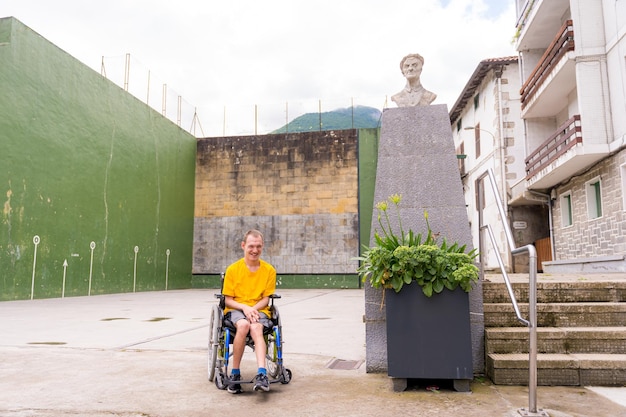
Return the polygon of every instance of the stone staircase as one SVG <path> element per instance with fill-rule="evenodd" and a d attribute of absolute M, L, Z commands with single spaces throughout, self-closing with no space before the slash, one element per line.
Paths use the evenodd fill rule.
<path fill-rule="evenodd" d="M 543 386 L 626 386 L 626 274 L 612 274 L 560 275 L 538 274 L 537 293 L 537 333 L 538 337 L 537 384 Z M 528 385 L 528 329 L 517 320 L 505 285 L 501 275 L 486 275 L 483 285 L 484 303 L 486 364 L 486 374 L 496 385 Z M 512 274 L 510 278 L 523 317 L 528 319 L 528 274 Z"/>

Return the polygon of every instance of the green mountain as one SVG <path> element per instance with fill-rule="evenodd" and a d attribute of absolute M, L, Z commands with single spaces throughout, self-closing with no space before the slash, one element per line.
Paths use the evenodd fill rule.
<path fill-rule="evenodd" d="M 381 115 L 381 111 L 375 108 L 364 106 L 354 106 L 321 113 L 307 113 L 296 118 L 284 126 L 271 132 L 272 133 L 287 133 L 304 132 L 324 130 L 339 130 L 355 128 L 375 128 L 379 127 Z"/>

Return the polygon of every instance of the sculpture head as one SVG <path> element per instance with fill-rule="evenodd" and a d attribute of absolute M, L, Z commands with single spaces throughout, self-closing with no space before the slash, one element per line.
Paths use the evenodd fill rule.
<path fill-rule="evenodd" d="M 420 76 L 424 62 L 424 58 L 418 54 L 410 54 L 401 59 L 400 68 L 403 74 L 407 79 L 418 78 Z"/>
<path fill-rule="evenodd" d="M 403 90 L 391 97 L 391 100 L 399 107 L 424 106 L 430 105 L 436 98 L 437 95 L 425 89 L 421 84 L 420 78 L 425 59 L 420 54 L 410 54 L 401 59 L 400 66 L 401 71 L 407 81 L 406 86 Z"/>

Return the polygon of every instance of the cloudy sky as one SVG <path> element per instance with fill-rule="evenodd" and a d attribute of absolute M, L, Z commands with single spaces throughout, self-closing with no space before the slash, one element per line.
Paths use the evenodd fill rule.
<path fill-rule="evenodd" d="M 165 96 L 165 112 L 168 117 L 199 136 L 207 136 L 266 133 L 305 112 L 326 111 L 355 104 L 379 108 L 395 106 L 388 98 L 403 88 L 405 81 L 399 69 L 400 59 L 408 53 L 419 53 L 426 58 L 421 83 L 439 96 L 433 104 L 447 104 L 450 109 L 479 62 L 487 58 L 516 55 L 511 40 L 515 31 L 515 0 L 178 0 L 1 0 L 0 17 L 13 16 L 42 36 L 99 73 L 104 69 L 107 77 L 123 87 L 126 57 L 129 53 L 128 91 L 161 112 Z"/>

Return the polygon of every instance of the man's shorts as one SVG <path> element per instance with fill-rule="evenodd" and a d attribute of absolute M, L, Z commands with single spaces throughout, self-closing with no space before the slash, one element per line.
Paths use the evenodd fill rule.
<path fill-rule="evenodd" d="M 231 310 L 226 314 L 226 318 L 230 320 L 234 325 L 238 321 L 242 319 L 246 319 L 244 313 L 240 310 Z M 272 323 L 264 312 L 259 312 L 260 318 L 259 316 L 259 321 L 264 327 L 268 328 L 272 328 Z"/>

